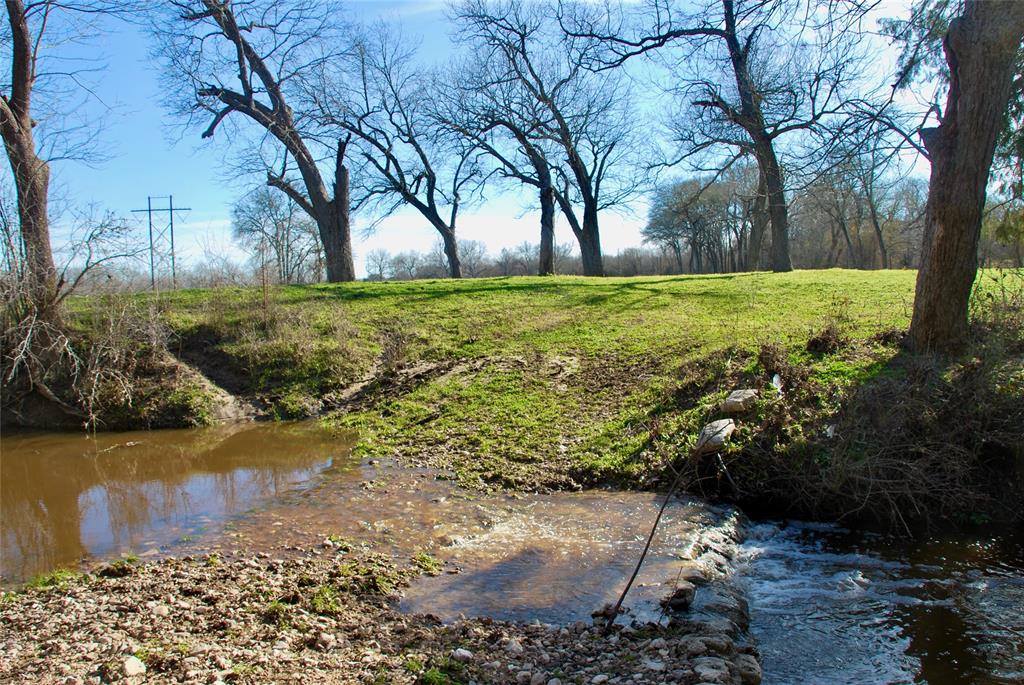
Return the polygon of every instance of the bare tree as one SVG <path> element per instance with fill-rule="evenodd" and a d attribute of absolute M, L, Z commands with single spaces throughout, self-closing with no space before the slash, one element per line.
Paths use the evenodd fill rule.
<path fill-rule="evenodd" d="M 637 118 L 630 108 L 632 98 L 625 75 L 612 72 L 598 74 L 585 67 L 591 60 L 589 44 L 550 29 L 551 6 L 519 0 L 469 0 L 456 6 L 456 19 L 464 36 L 474 42 L 491 67 L 487 87 L 508 89 L 494 97 L 499 105 L 482 121 L 505 129 L 514 137 L 520 151 L 529 161 L 530 170 L 491 149 L 509 175 L 539 188 L 542 194 L 542 213 L 551 209 L 543 197 L 551 183 L 555 199 L 579 243 L 585 275 L 603 276 L 598 213 L 633 198 L 646 185 L 646 178 L 636 161 L 642 145 L 633 134 Z M 554 165 L 539 141 L 551 144 L 563 158 Z M 550 261 L 546 254 L 542 264 L 553 263 L 553 229 Z M 575 204 L 582 204 L 582 212 L 578 214 Z"/>
<path fill-rule="evenodd" d="M 391 259 L 390 268 L 394 278 L 398 280 L 410 280 L 417 277 L 417 273 L 423 262 L 423 256 L 414 251 L 395 254 Z"/>
<path fill-rule="evenodd" d="M 329 142 L 308 115 L 305 82 L 323 64 L 337 58 L 333 44 L 338 40 L 334 23 L 338 15 L 333 5 L 303 0 L 286 2 L 266 1 L 240 3 L 227 0 L 190 0 L 170 3 L 172 15 L 162 30 L 162 58 L 173 87 L 189 86 L 190 98 L 178 111 L 189 118 L 208 117 L 201 137 L 212 138 L 223 122 L 236 112 L 254 122 L 269 140 L 276 141 L 280 153 L 279 168 L 265 167 L 266 183 L 282 191 L 316 222 L 324 251 L 328 281 L 354 281 L 349 212 L 348 170 L 345 165 L 346 139 Z M 334 187 L 329 190 L 319 167 L 318 152 L 334 161 Z M 292 178 L 288 172 L 294 163 L 299 179 Z"/>
<path fill-rule="evenodd" d="M 977 252 L 987 187 L 998 136 L 1013 89 L 1013 78 L 1024 37 L 1024 4 L 1013 0 L 965 0 L 962 13 L 951 21 L 943 45 L 949 72 L 949 87 L 938 127 L 921 129 L 921 137 L 932 162 L 921 267 L 919 271 L 910 333 L 911 343 L 916 350 L 955 350 L 966 341 L 968 301 L 977 270 Z"/>
<path fill-rule="evenodd" d="M 32 305 L 43 319 L 56 319 L 56 303 L 62 287 L 55 264 L 50 235 L 50 160 L 71 158 L 88 159 L 98 152 L 89 142 L 92 133 L 75 136 L 63 120 L 74 107 L 75 94 L 88 91 L 86 73 L 97 66 L 77 60 L 63 60 L 49 49 L 51 44 L 88 34 L 91 19 L 98 16 L 123 13 L 135 8 L 135 3 L 97 0 L 73 2 L 9 0 L 6 4 L 8 28 L 2 41 L 7 78 L 0 80 L 0 132 L 13 176 L 17 202 L 18 226 L 25 262 L 25 289 Z"/>
<path fill-rule="evenodd" d="M 0 97 L 0 131 L 15 180 L 20 230 L 24 253 L 29 295 L 45 318 L 51 316 L 50 310 L 57 291 L 57 280 L 50 239 L 48 215 L 49 167 L 46 161 L 37 156 L 32 109 L 32 93 L 37 74 L 35 46 L 43 28 L 31 29 L 30 20 L 34 18 L 37 24 L 45 22 L 38 8 L 26 8 L 20 0 L 6 2 L 10 30 L 12 52 L 10 90 Z"/>
<path fill-rule="evenodd" d="M 241 198 L 232 211 L 233 234 L 253 252 L 267 251 L 273 256 L 275 280 L 280 283 L 292 283 L 315 280 L 319 277 L 315 267 L 318 237 L 316 223 L 281 192 L 266 186 L 258 188 Z"/>
<path fill-rule="evenodd" d="M 863 13 L 862 3 L 831 4 L 820 13 L 813 0 L 712 0 L 684 5 L 673 0 L 648 0 L 644 11 L 634 13 L 628 20 L 581 4 L 564 5 L 561 23 L 571 35 L 597 41 L 606 48 L 595 68 L 613 68 L 639 55 L 656 55 L 665 60 L 674 83 L 669 90 L 681 99 L 684 109 L 675 126 L 675 136 L 682 149 L 679 161 L 688 160 L 702 171 L 725 168 L 748 154 L 756 159 L 762 179 L 771 227 L 773 270 L 790 271 L 787 170 L 780 153 L 781 142 L 802 134 L 816 137 L 813 157 L 839 139 L 845 112 L 863 65 L 855 44 L 861 32 L 852 29 Z M 789 174 L 795 173 L 813 160 L 799 156 L 791 160 Z M 703 159 L 710 155 L 711 168 Z"/>
<path fill-rule="evenodd" d="M 462 240 L 459 245 L 460 256 L 465 276 L 472 278 L 483 276 L 487 265 L 487 253 L 486 246 L 483 242 L 472 240 Z"/>
<path fill-rule="evenodd" d="M 366 256 L 366 267 L 369 280 L 382 281 L 386 279 L 391 270 L 391 256 L 386 250 L 380 249 L 376 249 L 368 252 Z"/>
<path fill-rule="evenodd" d="M 456 223 L 460 209 L 480 188 L 483 179 L 477 161 L 479 153 L 474 144 L 437 121 L 433 100 L 438 74 L 425 71 L 416 64 L 415 49 L 384 24 L 378 24 L 354 42 L 346 59 L 344 73 L 324 65 L 313 95 L 318 103 L 317 119 L 324 125 L 351 136 L 359 151 L 358 197 L 353 204 L 358 207 L 374 206 L 383 217 L 406 205 L 412 207 L 440 234 L 449 275 L 455 279 L 462 275 L 456 236 Z"/>

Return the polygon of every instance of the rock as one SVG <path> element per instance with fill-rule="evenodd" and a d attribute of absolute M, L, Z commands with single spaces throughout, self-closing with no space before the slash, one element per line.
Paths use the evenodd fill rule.
<path fill-rule="evenodd" d="M 757 389 L 742 389 L 733 391 L 720 405 L 720 409 L 723 413 L 730 414 L 735 414 L 745 412 L 754 407 L 758 394 Z"/>
<path fill-rule="evenodd" d="M 723 448 L 729 438 L 736 428 L 734 421 L 731 419 L 721 419 L 708 423 L 702 430 L 698 437 L 697 442 L 694 448 L 694 454 L 699 455 L 717 451 Z"/>
<path fill-rule="evenodd" d="M 122 668 L 125 676 L 131 677 L 145 674 L 147 670 L 145 664 L 138 658 L 134 656 L 130 656 L 123 661 Z"/>
<path fill-rule="evenodd" d="M 544 685 L 546 681 L 546 676 L 542 673 L 538 672 L 534 672 L 531 677 L 528 685 Z"/>
<path fill-rule="evenodd" d="M 453 651 L 451 657 L 456 661 L 465 663 L 471 661 L 474 656 L 472 652 L 466 649 L 462 648 L 458 648 Z"/>
<path fill-rule="evenodd" d="M 667 643 L 665 639 L 660 637 L 658 638 L 652 639 L 648 646 L 651 650 L 652 649 L 658 650 L 667 648 Z"/>
<path fill-rule="evenodd" d="M 728 665 L 725 660 L 717 657 L 709 657 L 705 656 L 694 659 L 692 668 L 697 676 L 703 681 L 724 683 L 729 681 L 730 677 Z"/>
<path fill-rule="evenodd" d="M 762 670 L 756 659 L 751 654 L 739 654 L 734 661 L 739 672 L 740 678 L 743 685 L 760 685 L 762 678 Z"/>
<path fill-rule="evenodd" d="M 62 681 L 62 685 L 83 685 L 83 680 L 76 676 L 69 676 Z"/>
<path fill-rule="evenodd" d="M 317 646 L 323 651 L 327 651 L 333 648 L 337 644 L 337 639 L 333 634 L 325 632 L 320 632 L 317 637 L 316 642 Z"/>
<path fill-rule="evenodd" d="M 599 685 L 608 682 L 610 678 L 607 674 L 598 674 L 593 677 L 590 682 L 594 685 Z"/>
<path fill-rule="evenodd" d="M 647 660 L 643 662 L 643 667 L 647 670 L 655 671 L 656 672 L 660 672 L 665 670 L 665 664 L 660 661 Z"/>
<path fill-rule="evenodd" d="M 520 642 L 513 638 L 506 643 L 504 647 L 505 651 L 511 654 L 518 655 L 523 653 L 524 649 Z"/>
<path fill-rule="evenodd" d="M 549 680 L 548 680 L 546 685 L 562 685 L 562 683 L 560 679 L 556 677 Z"/>
<path fill-rule="evenodd" d="M 696 588 L 693 584 L 687 581 L 679 581 L 675 590 L 664 602 L 664 606 L 673 611 L 686 611 L 692 605 L 695 595 Z"/>

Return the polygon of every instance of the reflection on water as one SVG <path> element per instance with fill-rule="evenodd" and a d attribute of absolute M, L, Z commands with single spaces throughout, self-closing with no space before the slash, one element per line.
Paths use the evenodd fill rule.
<path fill-rule="evenodd" d="M 742 550 L 741 574 L 749 594 L 752 632 L 761 653 L 766 685 L 797 683 L 966 683 L 995 684 L 1024 683 L 1024 540 L 1009 534 L 993 540 L 951 539 L 916 543 L 896 542 L 881 537 L 852 533 L 832 526 L 763 524 L 756 526 Z"/>
<path fill-rule="evenodd" d="M 0 437 L 0 576 L 7 583 L 88 558 L 127 552 L 150 553 L 247 509 L 263 499 L 275 495 L 327 468 L 350 468 L 349 445 L 321 429 L 316 423 L 275 423 L 226 425 L 201 429 L 113 433 L 90 436 L 79 434 L 29 433 Z"/>

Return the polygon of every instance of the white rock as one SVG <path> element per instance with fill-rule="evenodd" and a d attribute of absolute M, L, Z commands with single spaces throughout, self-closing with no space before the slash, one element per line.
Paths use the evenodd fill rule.
<path fill-rule="evenodd" d="M 510 639 L 504 646 L 505 651 L 511 654 L 523 654 L 524 649 L 520 642 L 515 639 Z"/>
<path fill-rule="evenodd" d="M 130 677 L 145 674 L 147 670 L 145 664 L 138 658 L 134 656 L 129 656 L 122 664 L 122 668 L 125 676 Z"/>
<path fill-rule="evenodd" d="M 548 680 L 546 685 L 562 685 L 562 683 L 560 679 L 556 677 L 549 680 Z"/>
<path fill-rule="evenodd" d="M 170 612 L 170 608 L 165 605 L 157 605 L 152 608 L 153 615 L 160 617 L 165 617 L 169 616 Z"/>
<path fill-rule="evenodd" d="M 698 437 L 697 442 L 694 448 L 694 454 L 699 455 L 717 451 L 723 448 L 725 444 L 736 428 L 734 421 L 731 419 L 721 419 L 708 423 L 702 430 Z"/>
<path fill-rule="evenodd" d="M 664 671 L 666 667 L 663 662 L 650 660 L 643 662 L 643 667 L 648 670 L 659 672 Z"/>
<path fill-rule="evenodd" d="M 601 683 L 605 683 L 611 678 L 607 674 L 598 674 L 593 677 L 590 682 L 594 685 L 600 685 Z"/>
<path fill-rule="evenodd" d="M 470 662 L 473 658 L 473 653 L 466 649 L 462 648 L 458 648 L 453 651 L 451 656 L 455 661 L 464 662 Z"/>
<path fill-rule="evenodd" d="M 730 414 L 745 412 L 753 407 L 758 396 L 757 390 L 753 389 L 740 389 L 734 391 L 724 400 L 720 406 L 720 410 L 725 413 Z"/>

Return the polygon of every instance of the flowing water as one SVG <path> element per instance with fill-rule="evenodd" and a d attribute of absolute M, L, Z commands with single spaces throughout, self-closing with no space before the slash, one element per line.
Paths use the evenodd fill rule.
<path fill-rule="evenodd" d="M 255 552 L 335 554 L 337 544 L 367 545 L 405 559 L 425 551 L 444 562 L 442 574 L 415 582 L 402 599 L 402 609 L 453 619 L 462 614 L 550 622 L 582 620 L 617 595 L 628 576 L 661 500 L 651 493 L 598 491 L 544 495 L 480 495 L 457 488 L 443 473 L 359 462 L 351 457 L 348 443 L 310 423 L 244 424 L 196 430 L 105 434 L 93 437 L 70 434 L 20 434 L 0 438 L 0 573 L 7 584 L 62 566 L 134 552 L 145 556 L 208 551 L 245 555 Z M 737 519 L 733 511 L 684 497 L 670 506 L 627 606 L 634 619 L 660 619 L 658 600 L 668 594 L 682 565 L 708 558 L 750 602 L 751 637 L 761 653 L 766 683 L 1024 683 L 1024 546 L 1020 535 L 1003 533 L 987 539 L 953 538 L 908 544 L 828 526 L 772 522 L 751 524 L 740 548 L 730 547 Z M 698 590 L 698 606 L 711 589 Z"/>
<path fill-rule="evenodd" d="M 765 685 L 797 683 L 870 683 L 995 684 L 1024 683 L 1024 536 L 1010 531 L 988 537 L 954 536 L 915 543 L 849 531 L 831 525 L 762 523 L 752 527 L 740 553 L 737 571 L 750 603 L 752 636 L 760 651 Z"/>

